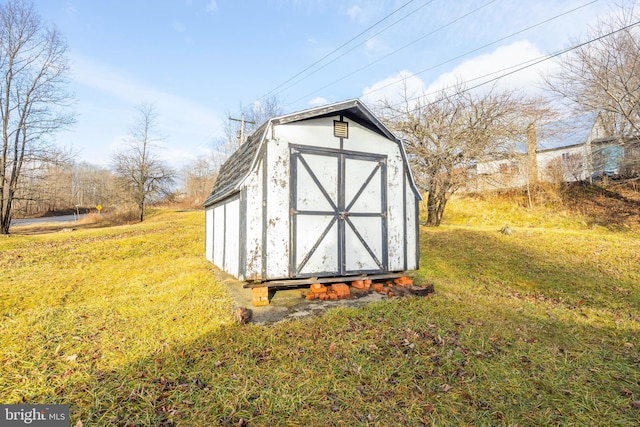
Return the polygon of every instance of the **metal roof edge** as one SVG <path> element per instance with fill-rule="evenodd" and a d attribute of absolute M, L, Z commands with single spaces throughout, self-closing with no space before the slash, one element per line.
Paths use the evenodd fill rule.
<path fill-rule="evenodd" d="M 302 120 L 343 110 L 356 106 L 360 101 L 356 98 L 352 99 L 310 108 L 305 110 L 295 112 L 275 117 L 270 120 L 274 125 L 290 123 Z"/>
<path fill-rule="evenodd" d="M 225 199 L 229 198 L 239 193 L 241 191 L 235 186 L 224 191 L 224 192 L 213 198 L 209 196 L 202 205 L 204 208 L 210 207 Z"/>
<path fill-rule="evenodd" d="M 562 146 L 558 147 L 554 147 L 540 150 L 536 150 L 536 154 L 551 152 L 557 151 L 561 151 L 567 149 L 579 147 L 584 147 L 586 144 L 586 142 L 582 142 L 584 143 L 580 143 Z"/>

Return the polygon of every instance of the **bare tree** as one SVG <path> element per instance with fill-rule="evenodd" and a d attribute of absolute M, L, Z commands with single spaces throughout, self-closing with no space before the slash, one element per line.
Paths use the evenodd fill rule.
<path fill-rule="evenodd" d="M 126 149 L 122 151 L 116 152 L 112 155 L 112 165 L 114 172 L 119 179 L 124 196 L 135 204 L 138 208 L 140 221 L 144 221 L 146 205 L 157 198 L 171 193 L 171 187 L 175 181 L 176 173 L 163 161 L 159 159 L 157 154 L 159 138 L 154 137 L 157 116 L 152 105 L 146 104 L 138 107 L 138 118 L 130 130 L 130 140 Z"/>
<path fill-rule="evenodd" d="M 213 163 L 211 159 L 204 157 L 198 157 L 194 163 L 184 167 L 183 172 L 184 192 L 188 201 L 197 205 L 203 203 L 212 190 L 214 182 L 217 176 L 218 167 Z"/>
<path fill-rule="evenodd" d="M 605 128 L 609 135 L 616 135 L 624 139 L 640 135 L 640 33 L 634 25 L 639 21 L 640 16 L 632 2 L 630 7 L 621 6 L 616 12 L 592 27 L 585 35 L 587 40 L 594 40 L 573 50 L 567 55 L 560 57 L 558 71 L 546 78 L 547 87 L 560 99 L 568 103 L 576 112 L 600 112 Z"/>
<path fill-rule="evenodd" d="M 514 154 L 518 137 L 523 133 L 523 125 L 516 119 L 521 99 L 512 92 L 490 92 L 483 95 L 473 95 L 459 85 L 453 88 L 441 90 L 435 101 L 430 101 L 424 96 L 414 98 L 405 95 L 403 103 L 399 106 L 386 103 L 385 111 L 386 120 L 390 127 L 406 140 L 406 147 L 417 181 L 428 192 L 427 205 L 427 226 L 439 226 L 449 197 L 466 182 L 473 167 L 480 161 L 511 158 Z"/>
<path fill-rule="evenodd" d="M 108 169 L 102 166 L 85 163 L 73 164 L 73 172 L 72 181 L 74 197 L 81 206 L 94 208 L 98 205 L 109 205 L 115 203 L 118 198 L 117 180 L 112 172 Z"/>
<path fill-rule="evenodd" d="M 280 101 L 277 97 L 271 96 L 255 102 L 249 107 L 241 108 L 239 115 L 244 117 L 244 124 L 245 128 L 243 132 L 241 130 L 242 123 L 236 120 L 230 120 L 226 123 L 223 136 L 215 142 L 214 151 L 216 155 L 216 161 L 219 167 L 229 156 L 235 152 L 244 141 L 239 140 L 243 134 L 245 139 L 257 130 L 263 123 L 272 118 L 282 114 L 282 109 Z"/>
<path fill-rule="evenodd" d="M 58 30 L 45 25 L 31 3 L 23 0 L 9 0 L 0 5 L 0 70 L 2 81 L 0 88 L 1 151 L 0 156 L 0 234 L 8 234 L 13 211 L 12 206 L 28 164 L 47 162 L 51 146 L 50 137 L 57 131 L 73 122 L 73 116 L 65 112 L 73 97 L 67 90 L 68 61 L 66 56 L 67 46 Z"/>

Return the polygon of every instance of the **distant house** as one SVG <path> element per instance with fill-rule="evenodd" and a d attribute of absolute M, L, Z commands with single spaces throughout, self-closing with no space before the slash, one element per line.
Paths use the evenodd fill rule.
<path fill-rule="evenodd" d="M 389 273 L 417 269 L 419 257 L 418 230 L 418 206 L 421 199 L 410 170 L 402 141 L 394 136 L 359 100 L 351 100 L 273 118 L 262 125 L 223 165 L 211 194 L 205 202 L 205 253 L 207 259 L 228 273 L 242 280 L 263 282 L 275 280 Z"/>
<path fill-rule="evenodd" d="M 595 114 L 586 114 L 581 116 L 555 122 L 542 126 L 538 133 L 542 136 L 536 141 L 535 163 L 533 173 L 538 182 L 564 182 L 583 181 L 604 176 L 616 176 L 620 175 L 637 176 L 640 171 L 640 146 L 638 141 L 627 141 L 623 143 L 620 139 L 606 134 L 599 115 Z M 530 157 L 526 150 L 518 154 L 500 159 L 491 159 L 477 163 L 465 191 L 496 190 L 523 187 L 529 182 Z"/>

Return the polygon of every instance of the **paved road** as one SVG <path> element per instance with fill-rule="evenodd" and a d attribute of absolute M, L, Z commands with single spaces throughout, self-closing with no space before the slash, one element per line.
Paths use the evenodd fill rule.
<path fill-rule="evenodd" d="M 55 223 L 74 222 L 79 219 L 85 216 L 85 214 L 80 214 L 79 216 L 73 215 L 69 215 L 50 217 L 35 218 L 23 219 L 16 219 L 11 221 L 11 226 L 16 226 L 29 225 L 39 223 Z"/>

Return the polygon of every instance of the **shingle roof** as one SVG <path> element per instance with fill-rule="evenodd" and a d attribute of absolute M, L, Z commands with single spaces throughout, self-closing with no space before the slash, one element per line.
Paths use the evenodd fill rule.
<path fill-rule="evenodd" d="M 221 167 L 214 185 L 212 192 L 204 203 L 204 206 L 209 206 L 219 199 L 223 198 L 235 190 L 237 186 L 250 171 L 253 161 L 257 154 L 261 145 L 262 138 L 267 127 L 265 122 L 256 132 L 250 136 L 244 144 L 227 159 Z"/>

